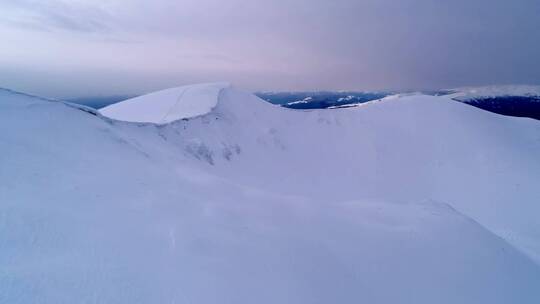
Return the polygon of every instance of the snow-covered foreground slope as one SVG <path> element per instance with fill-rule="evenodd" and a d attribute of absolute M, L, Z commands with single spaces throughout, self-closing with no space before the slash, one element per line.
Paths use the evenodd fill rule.
<path fill-rule="evenodd" d="M 441 97 L 411 96 L 375 102 L 349 109 L 298 111 L 272 106 L 249 94 L 225 86 L 205 115 L 182 120 L 185 111 L 175 111 L 180 119 L 161 126 L 113 121 L 66 105 L 0 90 L 0 303 L 447 303 L 538 303 L 540 299 L 540 189 L 540 122 L 499 116 Z M 125 120 L 136 120 L 138 113 L 128 112 Z"/>

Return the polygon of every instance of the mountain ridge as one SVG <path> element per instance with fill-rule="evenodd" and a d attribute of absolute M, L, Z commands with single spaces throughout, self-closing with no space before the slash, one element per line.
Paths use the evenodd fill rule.
<path fill-rule="evenodd" d="M 540 297 L 537 287 L 540 279 L 537 189 L 540 122 L 497 115 L 443 97 L 421 96 L 398 97 L 353 108 L 326 110 L 294 110 L 271 105 L 252 95 L 229 87 L 219 94 L 219 103 L 205 115 L 159 124 L 125 122 L 92 115 L 59 103 L 36 102 L 28 97 L 0 95 L 0 142 L 2 146 L 0 178 L 0 220 L 0 246 L 7 249 L 0 251 L 0 294 L 9 303 L 68 303 L 74 300 L 143 303 L 186 301 L 201 303 L 264 303 L 289 302 L 391 303 L 402 302 L 429 303 L 505 303 L 516 300 L 522 303 L 536 303 Z"/>

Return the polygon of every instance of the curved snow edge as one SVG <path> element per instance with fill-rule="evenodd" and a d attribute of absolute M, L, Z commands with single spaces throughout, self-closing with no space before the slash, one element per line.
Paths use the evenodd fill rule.
<path fill-rule="evenodd" d="M 115 120 L 140 123 L 150 123 L 160 125 L 165 125 L 180 120 L 193 118 L 205 115 L 211 112 L 217 105 L 219 101 L 219 97 L 223 89 L 230 88 L 231 84 L 224 82 L 217 83 L 199 84 L 166 89 L 130 99 L 106 107 L 98 111 L 104 116 Z"/>

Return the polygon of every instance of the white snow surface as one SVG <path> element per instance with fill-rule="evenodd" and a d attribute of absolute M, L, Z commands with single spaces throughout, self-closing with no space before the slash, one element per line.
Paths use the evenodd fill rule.
<path fill-rule="evenodd" d="M 132 122 L 136 122 L 160 124 L 166 124 L 177 120 L 191 118 L 209 113 L 216 105 L 220 91 L 230 85 L 226 83 L 215 83 L 211 84 L 205 84 L 191 85 L 168 89 L 140 96 L 107 106 L 99 111 L 104 116 L 117 120 Z"/>
<path fill-rule="evenodd" d="M 273 106 L 250 94 L 226 85 L 203 114 L 162 125 L 131 123 L 105 119 L 65 104 L 0 90 L 0 303 L 440 303 L 540 303 L 540 121 L 496 115 L 444 97 L 406 96 L 391 98 L 353 108 L 303 111 Z M 199 90 L 216 92 L 218 87 L 213 85 Z M 131 108 L 130 117 L 143 115 Z"/>
<path fill-rule="evenodd" d="M 463 101 L 480 98 L 489 98 L 498 97 L 513 96 L 536 97 L 540 97 L 540 85 L 491 85 L 493 86 L 471 87 L 467 87 L 452 89 L 453 93 L 446 96 L 454 99 Z"/>

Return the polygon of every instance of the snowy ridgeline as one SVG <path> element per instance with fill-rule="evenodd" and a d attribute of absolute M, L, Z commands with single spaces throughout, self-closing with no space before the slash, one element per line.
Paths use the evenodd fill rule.
<path fill-rule="evenodd" d="M 500 86 L 472 87 L 417 93 L 406 93 L 409 95 L 417 94 L 422 94 L 434 96 L 445 96 L 491 112 L 509 116 L 534 118 L 540 120 L 540 86 L 516 85 Z M 403 96 L 403 93 L 389 92 L 269 92 L 267 93 L 258 93 L 258 96 L 270 102 L 294 109 L 318 109 L 352 107 L 367 102 L 380 99 L 398 94 Z"/>
<path fill-rule="evenodd" d="M 115 111 L 106 108 L 100 113 L 7 91 L 0 92 L 0 303 L 540 303 L 540 123 L 534 120 L 499 116 L 441 96 L 400 96 L 345 109 L 301 111 L 274 106 L 225 84 L 178 88 L 118 104 Z M 136 122 L 122 122 L 102 115 Z"/>
<path fill-rule="evenodd" d="M 540 120 L 540 86 L 515 85 L 511 86 L 501 86 L 470 87 L 447 90 L 430 91 L 413 93 L 405 93 L 408 95 L 421 94 L 435 96 L 441 96 L 445 95 L 455 100 L 460 101 L 491 112 L 509 116 L 534 118 Z M 271 103 L 294 109 L 320 109 L 352 107 L 368 102 L 403 93 L 389 92 L 324 91 L 316 92 L 262 92 L 256 93 L 257 96 Z M 131 98 L 127 96 L 111 96 L 109 97 L 92 97 L 72 99 L 71 102 L 99 109 Z M 154 94 L 150 94 L 143 98 L 153 98 Z M 181 88 L 169 90 L 173 93 Z M 155 103 L 152 108 L 160 108 Z"/>
<path fill-rule="evenodd" d="M 540 121 L 540 86 L 522 85 L 517 85 L 509 86 L 493 86 L 479 87 L 461 88 L 448 91 L 448 97 L 491 112 L 509 116 L 534 118 Z"/>

